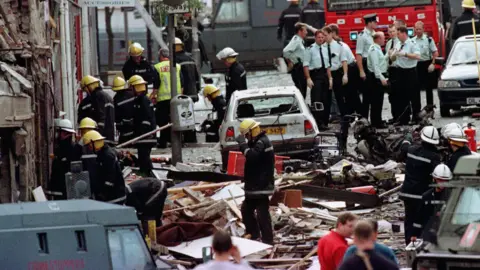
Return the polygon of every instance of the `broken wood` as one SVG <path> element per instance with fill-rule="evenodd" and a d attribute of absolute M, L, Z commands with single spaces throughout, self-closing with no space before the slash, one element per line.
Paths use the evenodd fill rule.
<path fill-rule="evenodd" d="M 243 180 L 243 177 L 216 172 L 206 171 L 180 171 L 168 170 L 167 177 L 168 179 L 172 179 L 182 181 L 192 181 L 190 180 L 199 181 L 203 181 L 211 183 L 220 183 L 239 180 Z"/>
<path fill-rule="evenodd" d="M 216 189 L 221 188 L 227 186 L 231 184 L 240 184 L 240 181 L 233 181 L 229 182 L 226 182 L 213 184 L 201 185 L 193 186 L 189 186 L 189 188 L 193 191 L 202 191 L 210 189 Z M 170 194 L 174 194 L 183 193 L 183 187 L 180 188 L 172 188 L 168 189 L 168 193 Z"/>
<path fill-rule="evenodd" d="M 396 187 L 379 195 L 379 198 L 382 198 L 393 194 L 401 190 L 401 189 L 403 185 L 400 185 Z"/>
<path fill-rule="evenodd" d="M 304 261 L 305 262 L 309 260 L 309 258 L 308 258 L 304 260 L 304 258 L 275 258 L 273 259 L 254 259 L 248 260 L 248 263 L 255 264 L 289 264 L 296 263 L 300 261 Z"/>
<path fill-rule="evenodd" d="M 303 265 L 306 261 L 307 260 L 315 254 L 317 253 L 317 248 L 314 248 L 310 253 L 299 261 L 289 268 L 287 269 L 290 270 L 291 270 L 298 266 Z"/>
<path fill-rule="evenodd" d="M 235 216 L 241 220 L 243 220 L 241 212 L 238 208 L 236 204 L 234 199 L 233 199 L 229 201 L 224 200 L 229 208 L 233 213 Z"/>
<path fill-rule="evenodd" d="M 128 145 L 132 144 L 138 141 L 151 135 L 155 134 L 159 131 L 161 131 L 172 126 L 172 124 L 170 123 L 166 125 L 158 128 L 154 130 L 137 137 L 130 140 L 124 143 L 118 145 L 114 148 L 121 148 Z"/>
<path fill-rule="evenodd" d="M 195 203 L 197 204 L 202 202 L 206 199 L 202 197 L 202 195 L 196 192 L 195 192 L 188 187 L 185 188 L 183 188 L 183 191 L 186 195 L 188 197 Z"/>
<path fill-rule="evenodd" d="M 165 259 L 164 261 L 171 264 L 175 265 L 192 266 L 193 266 L 193 262 L 184 261 L 180 260 L 173 260 Z"/>
<path fill-rule="evenodd" d="M 301 185 L 294 188 L 296 189 L 300 189 L 305 197 L 309 197 L 327 200 L 338 201 L 343 201 L 347 203 L 355 204 L 356 203 L 366 207 L 374 207 L 380 205 L 381 201 L 377 195 L 373 195 L 355 192 L 348 191 L 329 188 L 322 187 L 311 185 Z"/>

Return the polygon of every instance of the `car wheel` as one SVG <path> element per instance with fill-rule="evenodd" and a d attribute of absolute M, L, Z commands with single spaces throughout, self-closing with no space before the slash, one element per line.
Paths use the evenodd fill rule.
<path fill-rule="evenodd" d="M 447 106 L 443 105 L 440 105 L 440 113 L 441 117 L 450 117 L 451 115 L 450 110 L 451 108 Z"/>

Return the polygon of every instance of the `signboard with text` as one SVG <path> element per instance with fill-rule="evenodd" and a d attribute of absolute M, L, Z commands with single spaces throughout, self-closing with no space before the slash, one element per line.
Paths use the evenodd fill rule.
<path fill-rule="evenodd" d="M 135 0 L 80 0 L 79 3 L 80 6 L 91 7 L 103 8 L 106 7 L 134 7 L 135 5 Z"/>

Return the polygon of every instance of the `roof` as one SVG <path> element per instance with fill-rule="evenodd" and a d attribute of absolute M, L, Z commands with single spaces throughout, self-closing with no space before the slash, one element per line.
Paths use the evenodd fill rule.
<path fill-rule="evenodd" d="M 258 97 L 268 95 L 266 96 L 283 95 L 293 95 L 297 93 L 300 94 L 299 90 L 294 86 L 284 86 L 282 87 L 277 87 L 263 88 L 253 89 L 247 90 L 235 91 L 233 95 L 236 99 L 241 99 L 253 97 Z"/>
<path fill-rule="evenodd" d="M 136 215 L 134 208 L 91 200 L 68 200 L 66 201 L 32 202 L 12 204 L 0 204 L 0 230 L 23 228 L 62 226 L 71 226 L 78 225 L 93 224 L 109 226 L 139 224 Z"/>

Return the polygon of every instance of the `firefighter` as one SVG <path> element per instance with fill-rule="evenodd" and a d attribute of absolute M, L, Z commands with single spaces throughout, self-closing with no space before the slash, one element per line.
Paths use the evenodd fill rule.
<path fill-rule="evenodd" d="M 170 52 L 166 49 L 160 49 L 159 54 L 160 62 L 154 66 L 159 75 L 158 83 L 155 85 L 150 98 L 156 103 L 155 112 L 156 123 L 161 127 L 168 124 L 170 121 L 170 110 L 171 92 L 170 69 L 170 63 L 169 58 Z M 171 127 L 160 131 L 160 137 L 158 140 L 158 148 L 166 148 L 168 143 L 171 139 Z M 182 87 L 181 66 L 176 63 L 176 70 L 177 92 L 178 95 L 182 94 Z"/>
<path fill-rule="evenodd" d="M 83 144 L 84 141 L 83 138 L 88 131 L 97 130 L 98 127 L 96 123 L 93 119 L 87 117 L 81 120 L 79 126 L 79 132 L 81 137 L 80 138 L 75 146 L 77 152 L 81 153 L 80 156 L 83 165 L 83 169 L 89 171 L 89 175 L 92 182 L 95 173 L 97 169 L 96 168 L 97 164 L 96 163 L 96 159 L 97 157 L 93 150 Z"/>
<path fill-rule="evenodd" d="M 106 144 L 105 143 L 105 138 L 98 131 L 90 131 L 83 136 L 83 144 L 86 146 L 97 155 L 94 169 L 89 169 L 90 175 L 90 181 L 93 195 L 95 200 L 118 204 L 123 204 L 125 200 L 125 183 L 119 161 L 118 160 L 115 151 Z"/>
<path fill-rule="evenodd" d="M 228 71 L 225 77 L 226 85 L 226 100 L 228 105 L 230 98 L 234 91 L 239 90 L 247 90 L 247 82 L 246 71 L 242 64 L 240 64 L 237 60 L 238 53 L 231 48 L 230 47 L 226 47 L 216 55 L 217 59 L 218 59 L 224 62 L 228 69 Z"/>
<path fill-rule="evenodd" d="M 115 115 L 113 101 L 112 97 L 103 90 L 100 80 L 92 76 L 88 75 L 83 77 L 81 81 L 81 86 L 82 90 L 86 92 L 90 96 L 91 100 L 92 108 L 92 113 L 91 118 L 97 122 L 99 132 L 106 137 L 105 141 L 108 143 L 113 144 L 115 140 L 114 135 L 114 129 Z"/>
<path fill-rule="evenodd" d="M 45 194 L 50 196 L 56 200 L 63 200 L 67 199 L 65 180 L 65 174 L 70 172 L 70 162 L 80 159 L 80 153 L 75 150 L 75 145 L 73 140 L 73 136 L 75 133 L 72 123 L 67 119 L 59 119 L 55 125 L 56 139 L 56 143 L 54 151 L 54 155 L 52 163 L 50 180 L 47 186 L 48 190 L 45 190 Z"/>
<path fill-rule="evenodd" d="M 392 117 L 387 123 L 392 124 L 398 121 L 398 115 L 396 115 L 398 111 L 397 107 L 398 101 L 397 102 L 398 96 L 402 93 L 402 89 L 396 89 L 392 86 L 399 84 L 397 83 L 392 83 L 394 80 L 395 82 L 399 79 L 396 75 L 399 73 L 397 71 L 398 67 L 394 66 L 392 60 L 388 57 L 388 71 L 390 84 L 389 93 L 388 97 L 390 105 L 390 109 Z M 400 42 L 397 36 L 397 29 L 395 24 L 391 24 L 388 29 L 389 39 L 385 46 L 385 54 L 387 57 L 392 54 L 396 44 Z"/>
<path fill-rule="evenodd" d="M 302 11 L 299 6 L 299 0 L 286 0 L 290 3 L 289 7 L 282 11 L 281 16 L 280 14 L 279 21 L 277 31 L 277 39 L 282 42 L 282 35 L 285 31 L 285 38 L 283 42 L 283 48 L 287 45 L 297 32 L 295 27 L 297 22 L 299 22 L 301 13 Z"/>
<path fill-rule="evenodd" d="M 288 44 L 283 50 L 283 55 L 287 62 L 288 68 L 290 71 L 292 79 L 295 85 L 299 90 L 302 94 L 305 99 L 307 90 L 306 80 L 303 71 L 303 61 L 305 52 L 304 41 L 307 34 L 307 30 L 305 26 L 301 24 L 295 25 L 296 35 L 292 38 Z"/>
<path fill-rule="evenodd" d="M 260 123 L 252 119 L 246 119 L 240 123 L 240 134 L 236 139 L 239 145 L 240 150 L 244 155 L 246 159 L 244 169 L 245 195 L 245 200 L 241 209 L 243 220 L 246 227 L 246 233 L 250 235 L 252 239 L 260 239 L 267 244 L 273 244 L 273 232 L 270 213 L 269 212 L 269 196 L 273 194 L 274 188 L 274 151 L 273 146 L 265 132 L 260 129 Z"/>
<path fill-rule="evenodd" d="M 435 88 L 436 75 L 435 70 L 435 61 L 439 54 L 437 48 L 433 39 L 425 34 L 424 29 L 424 22 L 418 21 L 415 25 L 415 35 L 414 40 L 418 47 L 420 51 L 420 59 L 417 64 L 417 69 L 418 79 L 421 89 L 425 89 L 426 93 L 426 105 L 434 105 L 433 96 L 433 88 Z"/>
<path fill-rule="evenodd" d="M 462 3 L 463 13 L 458 17 L 456 19 L 453 24 L 451 34 L 451 38 L 452 44 L 460 37 L 473 34 L 472 19 L 474 19 L 475 23 L 475 27 L 476 33 L 480 33 L 480 17 L 473 11 L 477 8 L 474 0 L 463 0 Z"/>
<path fill-rule="evenodd" d="M 183 78 L 184 84 L 182 84 L 183 88 L 183 94 L 190 96 L 195 103 L 199 100 L 198 95 L 200 88 L 200 78 L 196 64 L 194 59 L 190 55 L 186 53 L 183 42 L 179 38 L 175 38 L 175 62 L 181 66 L 181 74 Z M 197 141 L 196 134 L 195 130 L 183 132 L 184 142 L 189 143 L 196 143 Z"/>
<path fill-rule="evenodd" d="M 468 141 L 462 129 L 456 128 L 452 128 L 454 129 L 447 130 L 444 135 L 447 139 L 449 143 L 449 147 L 452 152 L 450 157 L 447 162 L 447 166 L 449 167 L 451 171 L 454 171 L 456 165 L 459 159 L 464 156 L 473 154 L 468 147 Z"/>
<path fill-rule="evenodd" d="M 420 235 L 422 225 L 415 222 L 417 213 L 421 210 L 422 202 L 422 194 L 428 190 L 432 180 L 431 174 L 436 166 L 440 163 L 441 158 L 435 146 L 439 143 L 439 135 L 437 129 L 432 126 L 426 126 L 421 131 L 421 144 L 412 144 L 408 149 L 406 162 L 405 179 L 399 196 L 404 201 L 405 211 L 405 218 L 404 222 L 405 234 L 405 241 L 407 246 L 410 242 L 412 237 Z"/>
<path fill-rule="evenodd" d="M 116 128 L 119 133 L 119 137 L 118 141 L 120 144 L 133 139 L 133 119 L 134 113 L 133 102 L 135 98 L 133 91 L 127 87 L 125 80 L 121 77 L 116 77 L 113 82 L 112 90 L 115 91 L 115 95 L 113 99 L 115 111 L 115 118 Z"/>
<path fill-rule="evenodd" d="M 88 117 L 89 118 L 91 118 L 93 114 L 92 106 L 91 102 L 91 98 L 87 93 L 83 98 L 79 104 L 77 112 L 78 119 L 77 120 L 79 124 L 81 120 Z M 83 95 L 83 90 L 82 93 Z"/>
<path fill-rule="evenodd" d="M 92 130 L 97 130 L 98 128 L 97 123 L 92 119 L 87 117 L 82 119 L 81 120 L 79 126 L 79 130 L 81 138 L 88 132 Z M 79 143 L 82 143 L 82 140 L 80 140 Z"/>
<path fill-rule="evenodd" d="M 364 93 L 364 100 L 365 108 L 371 109 L 370 118 L 372 126 L 376 128 L 387 128 L 382 119 L 382 111 L 384 95 L 388 86 L 388 76 L 387 72 L 388 62 L 388 57 L 383 54 L 382 47 L 385 43 L 385 37 L 383 32 L 376 32 L 373 37 L 374 43 L 369 49 L 367 60 L 368 76 L 367 80 L 369 85 L 368 89 Z"/>
<path fill-rule="evenodd" d="M 302 10 L 300 18 L 300 21 L 318 29 L 320 29 L 325 25 L 324 11 L 318 0 L 310 0 L 307 4 Z M 310 31 L 305 39 L 307 47 L 315 43 L 316 42 L 315 33 Z"/>
<path fill-rule="evenodd" d="M 125 63 L 122 69 L 123 77 L 127 80 L 134 75 L 139 75 L 150 84 L 155 82 L 158 78 L 158 74 L 149 62 L 143 56 L 144 48 L 138 43 L 134 43 L 129 46 L 129 59 Z"/>
<path fill-rule="evenodd" d="M 224 117 L 227 105 L 225 99 L 221 93 L 220 89 L 214 85 L 210 84 L 205 86 L 203 93 L 204 96 L 211 102 L 213 107 L 213 111 L 217 113 L 216 119 L 215 119 L 210 127 L 206 131 L 206 142 L 219 142 L 219 129 Z"/>
<path fill-rule="evenodd" d="M 137 75 L 135 75 L 130 78 L 128 82 L 136 97 L 133 104 L 134 108 L 134 136 L 135 138 L 152 131 L 156 129 L 156 123 L 154 110 L 154 106 L 146 95 L 147 91 L 147 82 L 143 80 L 143 78 Z M 155 134 L 153 134 L 148 137 L 142 139 L 136 142 L 136 146 L 138 155 L 138 160 L 140 171 L 146 175 L 150 175 L 153 165 L 150 156 L 151 150 L 156 143 Z"/>

